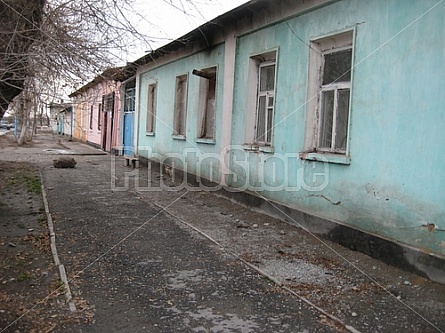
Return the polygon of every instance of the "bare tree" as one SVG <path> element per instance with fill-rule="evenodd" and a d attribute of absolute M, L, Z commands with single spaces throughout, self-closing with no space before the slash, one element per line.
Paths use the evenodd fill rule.
<path fill-rule="evenodd" d="M 2 19 L 0 23 L 0 51 L 2 55 L 0 62 L 0 118 L 4 114 L 9 104 L 23 89 L 27 79 L 32 78 L 38 81 L 43 85 L 49 83 L 48 92 L 57 91 L 55 84 L 71 83 L 78 84 L 116 62 L 116 57 L 140 40 L 150 43 L 151 38 L 138 33 L 127 14 L 131 12 L 132 0 L 0 0 L 0 12 Z"/>
<path fill-rule="evenodd" d="M 146 49 L 152 49 L 151 45 L 158 40 L 159 36 L 149 36 L 139 33 L 134 23 L 144 19 L 146 24 L 151 24 L 132 8 L 134 0 L 0 0 L 0 12 L 2 19 L 0 23 L 0 51 L 2 55 L 0 62 L 0 118 L 2 117 L 12 100 L 23 91 L 24 96 L 20 97 L 19 108 L 22 119 L 21 123 L 26 126 L 30 118 L 29 112 L 38 108 L 38 106 L 31 106 L 29 101 L 44 102 L 48 103 L 57 98 L 56 93 L 62 90 L 72 91 L 109 67 L 115 67 L 120 55 L 124 54 L 136 45 L 140 45 Z M 194 4 L 195 0 L 162 0 L 178 10 L 185 12 L 193 8 L 199 13 Z M 26 142 L 26 129 L 22 133 L 20 142 Z"/>
<path fill-rule="evenodd" d="M 43 11 L 45 0 L 0 0 L 0 17 L 3 17 L 0 21 L 0 51 L 1 55 L 0 62 L 0 118 L 1 118 L 14 97 L 18 95 L 22 91 L 29 66 L 28 52 L 35 40 L 40 34 L 40 28 L 43 17 Z"/>
<path fill-rule="evenodd" d="M 3 18 L 0 22 L 0 51 L 2 55 L 0 62 L 0 119 L 16 96 L 18 100 L 16 108 L 22 127 L 27 127 L 30 123 L 30 113 L 38 107 L 38 103 L 49 102 L 62 89 L 71 90 L 89 78 L 116 62 L 116 54 L 123 53 L 137 40 L 149 43 L 150 39 L 138 33 L 124 13 L 131 13 L 131 0 L 0 0 L 0 13 Z M 19 140 L 20 145 L 30 139 L 26 128 L 22 128 Z"/>

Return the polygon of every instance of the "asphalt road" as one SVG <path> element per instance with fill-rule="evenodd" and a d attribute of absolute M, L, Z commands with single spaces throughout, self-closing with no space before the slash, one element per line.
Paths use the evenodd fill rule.
<path fill-rule="evenodd" d="M 79 159 L 75 169 L 63 169 L 45 168 L 43 173 L 56 232 L 59 255 L 67 270 L 73 294 L 94 306 L 94 324 L 81 326 L 82 332 L 324 332 L 341 331 L 321 322 L 326 320 L 319 312 L 290 295 L 272 292 L 274 284 L 232 257 L 223 252 L 208 240 L 184 228 L 171 216 L 132 190 L 114 192 L 110 187 L 110 174 L 102 167 L 109 162 L 109 156 L 91 160 Z M 180 198 L 172 196 L 171 206 Z"/>

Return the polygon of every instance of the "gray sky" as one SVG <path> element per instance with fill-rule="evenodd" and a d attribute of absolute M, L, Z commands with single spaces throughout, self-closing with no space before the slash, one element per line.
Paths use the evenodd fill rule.
<path fill-rule="evenodd" d="M 165 44 L 189 32 L 204 23 L 242 4 L 248 2 L 248 0 L 136 0 L 134 11 L 131 15 L 134 19 L 134 24 L 137 29 L 142 32 L 152 41 L 148 44 L 140 45 L 134 48 L 134 52 L 122 56 L 122 62 L 126 62 L 133 61 L 141 57 L 151 49 L 156 49 Z"/>

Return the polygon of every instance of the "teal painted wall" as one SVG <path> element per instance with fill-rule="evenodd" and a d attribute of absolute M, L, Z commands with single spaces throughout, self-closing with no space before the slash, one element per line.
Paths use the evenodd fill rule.
<path fill-rule="evenodd" d="M 236 175 L 230 183 L 235 187 L 259 189 L 259 195 L 275 201 L 440 255 L 445 255 L 445 155 L 440 150 L 441 143 L 445 142 L 445 96 L 444 92 L 445 56 L 444 38 L 445 26 L 445 2 L 430 10 L 439 1 L 393 0 L 375 1 L 341 1 L 238 38 L 237 45 L 232 127 L 232 144 L 237 147 L 245 143 L 246 123 L 246 97 L 248 89 L 248 64 L 250 56 L 278 47 L 276 96 L 273 145 L 275 153 L 259 153 L 237 148 L 232 153 L 231 169 Z M 309 54 L 308 44 L 310 40 L 336 33 L 347 29 L 355 29 L 354 59 L 349 140 L 350 165 L 330 163 L 326 165 L 320 162 L 304 161 L 296 157 L 304 148 L 307 109 Z M 308 186 L 313 181 L 318 185 L 328 184 L 323 190 L 309 191 Z M 279 167 L 286 156 L 289 161 L 287 171 Z M 435 224 L 436 230 L 429 231 L 424 224 Z M 272 185 L 284 185 L 275 191 Z M 249 177 L 244 166 L 248 165 Z"/>
<path fill-rule="evenodd" d="M 139 78 L 139 104 L 138 108 L 139 116 L 139 132 L 138 137 L 139 155 L 145 157 L 160 156 L 161 159 L 177 154 L 178 158 L 174 159 L 176 168 L 182 169 L 186 168 L 188 172 L 195 174 L 207 179 L 220 180 L 220 169 L 218 161 L 207 154 L 205 159 L 204 154 L 219 153 L 221 149 L 220 137 L 222 132 L 222 124 L 223 112 L 222 108 L 224 63 L 224 44 L 220 44 L 202 52 L 183 58 L 142 73 Z M 199 70 L 217 66 L 216 99 L 215 144 L 211 144 L 195 142 L 198 136 L 198 114 L 200 77 L 191 74 L 194 68 Z M 188 73 L 188 87 L 186 133 L 186 140 L 177 140 L 172 138 L 174 118 L 175 90 L 176 77 Z M 148 86 L 157 82 L 157 103 L 155 133 L 154 137 L 146 134 L 146 110 L 148 90 Z M 187 162 L 187 167 L 182 163 Z"/>

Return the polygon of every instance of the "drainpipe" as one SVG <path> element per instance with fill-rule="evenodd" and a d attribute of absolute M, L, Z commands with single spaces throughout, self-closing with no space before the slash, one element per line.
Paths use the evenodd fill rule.
<path fill-rule="evenodd" d="M 136 74 L 135 93 L 135 108 L 134 113 L 135 111 L 134 122 L 134 150 L 133 154 L 135 158 L 139 156 L 139 120 L 140 114 L 139 109 L 139 100 L 140 80 L 140 76 Z"/>
<path fill-rule="evenodd" d="M 70 141 L 72 141 L 73 135 L 73 125 L 74 109 L 72 105 L 71 108 L 71 115 L 70 130 L 71 132 L 70 137 Z"/>

